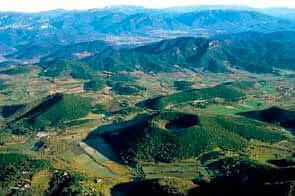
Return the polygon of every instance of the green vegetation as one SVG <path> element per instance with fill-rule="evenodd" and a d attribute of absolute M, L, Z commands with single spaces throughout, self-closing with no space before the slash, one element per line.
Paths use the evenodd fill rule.
<path fill-rule="evenodd" d="M 19 105 L 4 106 L 0 107 L 0 115 L 4 117 L 5 118 L 7 118 L 15 114 L 16 112 L 25 107 L 26 106 L 21 104 Z"/>
<path fill-rule="evenodd" d="M 224 157 L 224 153 L 223 153 L 219 151 L 212 151 L 202 154 L 200 158 L 199 159 L 201 164 L 203 165 L 207 164 L 208 161 L 217 160 L 223 157 Z"/>
<path fill-rule="evenodd" d="M 117 114 L 125 116 L 124 115 L 132 114 L 136 114 L 144 112 L 145 111 L 141 108 L 137 107 L 129 107 L 125 108 L 121 110 L 113 112 L 111 113 L 113 114 Z"/>
<path fill-rule="evenodd" d="M 248 90 L 249 89 L 254 88 L 256 83 L 252 81 L 237 81 L 233 82 L 228 82 L 223 84 L 227 86 L 232 86 L 232 87 L 244 90 Z"/>
<path fill-rule="evenodd" d="M 146 195 L 151 195 L 172 196 L 186 196 L 188 195 L 190 190 L 196 187 L 191 181 L 175 178 L 171 178 L 165 177 L 165 178 L 149 180 L 145 180 L 137 182 L 123 184 L 117 185 L 114 189 L 118 191 L 122 191 L 127 195 L 131 196 Z M 127 190 L 124 191 L 124 188 Z M 129 187 L 127 189 L 125 187 Z"/>
<path fill-rule="evenodd" d="M 106 106 L 102 104 L 97 104 L 93 107 L 92 112 L 98 114 L 99 114 L 103 113 L 107 111 Z"/>
<path fill-rule="evenodd" d="M 84 90 L 89 91 L 99 91 L 103 89 L 105 85 L 105 82 L 102 80 L 90 80 L 92 81 L 85 82 L 84 85 Z"/>
<path fill-rule="evenodd" d="M 234 117 L 220 116 L 216 116 L 214 117 L 209 119 L 209 120 L 212 124 L 213 125 L 219 125 L 215 128 L 225 129 L 231 132 L 236 133 L 243 137 L 247 139 L 254 139 L 266 142 L 277 142 L 282 140 L 286 137 L 282 135 L 283 134 L 277 131 L 271 129 L 273 128 L 268 128 L 265 124 L 261 123 L 245 118 Z"/>
<path fill-rule="evenodd" d="M 184 196 L 207 195 L 212 196 L 221 195 L 234 196 L 238 195 L 240 196 L 257 195 L 280 196 L 286 196 L 284 195 L 292 196 L 294 192 L 294 182 L 293 184 L 295 170 L 292 167 L 288 168 L 279 168 L 253 161 L 245 157 L 229 157 L 227 158 L 222 158 L 207 165 L 207 169 L 211 170 L 212 175 L 209 179 L 207 175 L 200 179 L 195 179 L 193 183 L 184 179 L 172 178 L 165 177 L 158 179 L 152 179 L 119 184 L 113 188 L 114 193 L 117 192 L 122 192 L 128 195 L 147 195 L 180 196 Z"/>
<path fill-rule="evenodd" d="M 217 32 L 240 31 L 256 29 L 266 32 L 285 26 L 295 28 L 293 22 L 250 12 L 215 10 L 202 11 L 197 8 L 174 12 L 171 8 L 162 16 L 159 10 L 145 10 L 137 7 L 116 7 L 98 11 L 68 12 L 61 10 L 35 14 L 27 20 L 45 22 L 51 28 L 36 28 L 34 24 L 16 26 L 35 27 L 23 34 L 21 29 L 4 28 L 4 34 L 12 31 L 13 37 L 0 44 L 0 73 L 0 195 L 49 195 L 83 195 L 116 196 L 120 195 L 207 196 L 246 196 L 253 195 L 280 196 L 295 195 L 295 106 L 295 66 L 295 32 L 265 33 L 248 32 L 231 35 L 227 34 L 213 36 Z M 9 27 L 12 19 L 19 21 L 18 13 L 4 13 L 5 17 L 0 18 L 0 23 Z M 190 29 L 204 29 L 201 34 L 208 34 L 212 38 L 178 37 L 194 34 Z M 112 41 L 111 45 L 103 41 L 80 42 L 99 37 Z M 177 38 L 157 42 L 159 34 Z M 61 33 L 52 33 L 57 30 L 61 32 L 67 29 L 68 38 Z M 67 17 L 63 21 L 58 17 L 74 16 L 80 20 Z M 108 31 L 112 31 L 111 36 L 100 36 Z M 42 42 L 42 35 L 52 37 Z M 28 14 L 21 14 L 21 18 L 26 18 Z M 78 25 L 84 20 L 85 25 Z"/>
<path fill-rule="evenodd" d="M 246 157 L 229 157 L 227 158 L 223 158 L 213 162 L 213 163 L 208 164 L 208 168 L 210 169 L 219 176 L 234 176 L 239 175 L 242 173 L 246 173 L 250 170 L 255 168 L 256 169 L 267 169 L 271 168 L 271 166 L 266 164 L 262 164 L 256 161 L 251 160 Z"/>
<path fill-rule="evenodd" d="M 9 69 L 1 71 L 0 70 L 0 74 L 11 75 L 15 75 L 28 73 L 30 70 L 29 68 L 25 67 L 17 67 L 15 68 Z"/>
<path fill-rule="evenodd" d="M 40 66 L 44 69 L 42 75 L 55 77 L 67 70 L 73 77 L 77 78 L 90 79 L 91 71 L 106 71 L 115 72 L 139 70 L 148 73 L 171 72 L 186 69 L 196 69 L 217 73 L 228 73 L 233 72 L 231 68 L 235 68 L 245 70 L 256 73 L 270 73 L 279 74 L 273 68 L 294 70 L 293 63 L 294 59 L 293 55 L 294 51 L 294 40 L 287 42 L 277 37 L 274 40 L 270 38 L 274 34 L 262 34 L 252 32 L 250 37 L 245 35 L 244 33 L 226 36 L 213 39 L 186 37 L 182 37 L 166 40 L 134 48 L 114 48 L 101 41 L 81 43 L 65 47 L 57 51 L 42 59 Z M 291 32 L 279 32 L 288 36 L 294 36 L 288 34 Z M 72 54 L 80 54 L 82 58 L 78 57 Z M 85 52 L 87 58 L 83 58 L 83 52 Z"/>
<path fill-rule="evenodd" d="M 130 75 L 131 74 L 127 74 L 117 73 L 118 74 L 114 74 L 110 77 L 110 81 L 119 82 L 128 82 L 130 83 L 135 82 L 136 77 L 135 79 L 135 77 Z"/>
<path fill-rule="evenodd" d="M 39 160 L 33 160 L 28 157 L 28 156 L 20 154 L 12 153 L 1 153 L 0 156 L 0 168 L 1 166 L 0 175 L 0 187 L 5 188 L 10 185 L 14 186 L 16 183 L 27 178 L 31 179 L 30 178 L 34 173 L 44 168 L 45 168 L 49 167 L 49 163 L 47 161 Z M 0 192 L 1 194 L 1 189 Z"/>
<path fill-rule="evenodd" d="M 163 72 L 170 72 L 185 68 L 190 69 L 198 68 L 207 71 L 217 73 L 227 73 L 231 72 L 230 65 L 235 65 L 236 68 L 256 73 L 275 73 L 273 68 L 288 69 L 294 70 L 294 67 L 292 66 L 294 49 L 294 41 L 290 42 L 285 42 L 278 39 L 274 40 L 270 39 L 265 39 L 263 35 L 258 36 L 253 33 L 253 37 L 246 39 L 234 37 L 245 36 L 244 34 L 233 35 L 229 35 L 225 38 L 215 39 L 211 39 L 187 37 L 182 37 L 174 39 L 165 40 L 151 44 L 130 49 L 123 48 L 119 49 L 110 48 L 88 58 L 84 61 L 97 70 L 105 70 L 114 72 L 127 71 L 132 71 L 138 69 L 145 72 L 152 72 L 156 73 Z"/>
<path fill-rule="evenodd" d="M 192 82 L 180 80 L 181 81 L 175 81 L 174 83 L 174 87 L 178 90 L 184 91 L 185 90 L 190 90 L 192 87 L 193 82 L 192 84 Z"/>
<path fill-rule="evenodd" d="M 209 100 L 215 98 L 221 98 L 228 102 L 236 101 L 240 99 L 246 95 L 238 89 L 234 88 L 230 86 L 223 85 L 219 85 L 211 88 L 206 88 L 198 90 L 195 90 L 185 91 L 170 95 L 162 97 L 158 97 L 153 99 L 149 99 L 145 101 L 138 104 L 140 106 L 147 107 L 147 108 L 159 110 L 164 109 L 168 106 L 178 104 L 189 102 L 191 102 L 195 100 Z"/>
<path fill-rule="evenodd" d="M 73 196 L 82 194 L 82 187 L 80 183 L 83 179 L 83 178 L 81 175 L 72 173 L 69 174 L 68 172 L 64 171 L 56 171 L 53 175 L 51 179 L 50 184 L 49 190 L 48 190 L 46 195 L 48 196 L 63 195 L 73 195 Z"/>
<path fill-rule="evenodd" d="M 39 113 L 32 114 L 32 117 L 26 122 L 35 129 L 38 129 L 45 128 L 48 126 L 54 126 L 52 127 L 60 126 L 67 121 L 69 121 L 81 118 L 86 116 L 91 110 L 91 106 L 90 101 L 92 101 L 88 98 L 84 98 L 76 95 L 68 94 L 66 94 L 62 95 L 54 95 L 56 96 L 55 101 L 52 105 L 40 105 L 34 110 L 39 110 L 43 112 Z M 42 107 L 43 108 L 38 108 L 38 107 Z"/>
<path fill-rule="evenodd" d="M 59 60 L 49 61 L 51 62 L 41 63 L 40 65 L 43 69 L 40 74 L 42 76 L 53 77 L 57 77 L 68 72 L 73 78 L 84 79 L 91 79 L 91 77 L 90 73 L 91 73 L 90 69 L 87 64 L 86 64 L 82 62 L 68 60 L 58 59 Z"/>
<path fill-rule="evenodd" d="M 141 91 L 146 90 L 145 88 L 140 86 L 136 85 L 135 80 L 136 82 L 136 78 L 135 78 L 129 74 L 123 74 L 119 73 L 111 76 L 107 82 L 107 85 L 111 87 L 112 87 L 112 91 L 119 95 L 136 95 Z"/>
<path fill-rule="evenodd" d="M 7 128 L 13 131 L 14 134 L 25 134 L 32 130 L 38 130 L 54 128 L 63 127 L 67 125 L 67 123 L 76 124 L 73 121 L 77 120 L 84 117 L 88 115 L 91 110 L 91 98 L 87 98 L 72 94 L 54 94 L 56 95 L 49 96 L 34 103 L 28 104 L 28 106 L 21 105 L 13 106 L 6 106 L 2 107 L 0 111 L 4 117 L 8 117 L 13 116 L 12 120 L 7 124 Z M 82 122 L 75 122 L 78 123 L 84 123 Z"/>
<path fill-rule="evenodd" d="M 1 146 L 5 145 L 8 140 L 9 142 L 9 140 L 11 137 L 11 133 L 8 131 L 0 131 L 0 146 Z"/>
<path fill-rule="evenodd" d="M 4 80 L 0 79 L 0 90 L 3 90 L 9 87 L 10 86 L 6 84 Z"/>
<path fill-rule="evenodd" d="M 107 132 L 102 135 L 121 157 L 125 161 L 150 161 L 171 162 L 178 160 L 186 159 L 199 156 L 201 153 L 213 150 L 218 147 L 225 150 L 241 152 L 246 148 L 250 139 L 258 140 L 269 143 L 278 142 L 285 139 L 285 136 L 280 132 L 267 127 L 262 123 L 241 117 L 205 115 L 205 114 L 199 116 L 174 112 L 165 112 L 151 116 L 151 120 L 141 121 L 139 123 L 111 132 Z"/>
<path fill-rule="evenodd" d="M 72 45 L 68 45 L 57 50 L 52 52 L 51 54 L 42 58 L 41 59 L 42 62 L 47 61 L 51 59 L 57 59 L 61 58 L 69 60 L 74 59 L 82 59 L 88 56 L 89 55 L 91 56 L 94 53 L 98 53 L 110 47 L 106 42 L 99 40 L 95 40 L 97 41 L 94 41 L 78 43 Z M 87 51 L 88 55 L 84 56 L 83 55 Z M 79 54 L 83 54 L 79 58 Z"/>
<path fill-rule="evenodd" d="M 286 110 L 278 107 L 272 107 L 270 108 L 265 110 L 257 111 L 253 111 L 241 113 L 238 114 L 246 117 L 256 119 L 262 121 L 279 125 L 283 127 L 290 128 L 295 128 L 295 111 L 290 110 Z"/>
<path fill-rule="evenodd" d="M 90 121 L 91 120 L 86 120 L 88 119 L 84 120 L 75 120 L 68 122 L 64 123 L 63 127 L 69 127 L 76 126 L 80 126 Z"/>
<path fill-rule="evenodd" d="M 146 89 L 137 85 L 132 84 L 128 84 L 120 82 L 115 82 L 117 83 L 112 84 L 112 92 L 113 90 L 116 94 L 123 95 L 136 95 L 141 91 L 145 90 Z"/>
<path fill-rule="evenodd" d="M 198 182 L 201 186 L 190 191 L 191 195 L 224 195 L 233 196 L 238 195 L 242 196 L 253 195 L 258 195 L 281 196 L 286 195 L 290 196 L 294 194 L 293 190 L 294 184 L 289 182 L 294 179 L 294 168 L 281 168 L 273 167 L 270 165 L 263 164 L 250 160 L 246 157 L 231 157 L 218 160 L 208 165 L 208 166 L 215 174 L 214 178 L 211 179 L 211 182 L 205 181 L 203 185 L 202 182 Z"/>

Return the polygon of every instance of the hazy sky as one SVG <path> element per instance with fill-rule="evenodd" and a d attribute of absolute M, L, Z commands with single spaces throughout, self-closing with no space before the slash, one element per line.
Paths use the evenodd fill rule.
<path fill-rule="evenodd" d="M 163 8 L 177 6 L 202 5 L 210 5 L 215 4 L 222 5 L 220 4 L 229 5 L 245 5 L 253 7 L 286 7 L 295 8 L 295 0 L 0 0 L 0 11 L 39 11 L 56 9 L 60 8 L 67 9 L 82 9 L 99 8 L 107 6 L 116 5 L 138 5 L 151 8 Z"/>

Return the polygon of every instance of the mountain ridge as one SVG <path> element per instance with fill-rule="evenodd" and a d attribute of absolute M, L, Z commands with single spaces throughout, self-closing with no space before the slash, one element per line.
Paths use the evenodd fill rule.
<path fill-rule="evenodd" d="M 294 59 L 293 55 L 295 51 L 295 40 L 291 37 L 295 32 L 280 32 L 268 34 L 253 32 L 249 32 L 249 36 L 245 33 L 229 35 L 213 39 L 190 37 L 183 37 L 165 40 L 133 48 L 119 48 L 113 47 L 102 41 L 78 44 L 61 49 L 58 55 L 46 57 L 38 64 L 50 72 L 50 69 L 57 70 L 56 66 L 60 65 L 58 69 L 61 69 L 61 64 L 51 63 L 45 59 L 72 61 L 70 66 L 74 70 L 77 68 L 91 71 L 110 71 L 114 72 L 123 71 L 131 71 L 140 70 L 146 72 L 169 72 L 182 71 L 186 69 L 194 71 L 225 72 L 232 72 L 235 70 L 244 70 L 257 73 L 273 73 L 277 68 L 294 70 L 295 68 L 292 63 Z M 72 54 L 80 54 L 85 58 L 75 58 Z M 88 48 L 96 50 L 91 51 Z M 78 68 L 74 66 L 83 66 Z"/>
<path fill-rule="evenodd" d="M 283 30 L 295 30 L 295 22 L 288 19 L 269 15 L 256 10 L 219 9 L 203 10 L 203 9 L 186 12 L 168 11 L 164 9 L 123 8 L 119 7 L 118 8 L 87 10 L 78 10 L 70 11 L 62 10 L 34 13 L 0 12 L 0 41 L 11 46 L 30 44 L 39 44 L 48 43 L 65 45 L 85 41 L 91 41 L 97 39 L 105 39 L 106 35 L 129 36 L 143 36 L 155 39 L 161 37 L 166 38 L 171 38 L 176 30 L 176 36 L 187 36 L 197 34 L 212 36 L 223 33 L 230 33 L 246 31 L 272 32 L 278 29 Z"/>

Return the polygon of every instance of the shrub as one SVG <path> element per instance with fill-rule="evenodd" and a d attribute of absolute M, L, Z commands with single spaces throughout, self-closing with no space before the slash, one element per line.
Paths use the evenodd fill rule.
<path fill-rule="evenodd" d="M 10 86 L 6 84 L 5 81 L 0 79 L 0 90 L 3 90 L 9 87 Z"/>
<path fill-rule="evenodd" d="M 174 83 L 174 87 L 178 90 L 183 90 L 181 91 L 185 90 L 189 90 L 193 87 L 192 86 L 193 83 L 188 81 L 184 81 L 180 80 L 182 81 L 175 81 Z"/>
<path fill-rule="evenodd" d="M 118 94 L 121 95 L 135 95 L 139 93 L 141 91 L 146 89 L 137 85 L 126 84 L 124 83 L 118 82 L 112 85 L 112 91 L 113 91 Z"/>
<path fill-rule="evenodd" d="M 0 168 L 1 166 L 0 175 L 0 185 L 4 187 L 6 185 L 14 181 L 18 181 L 21 177 L 24 178 L 25 176 L 29 177 L 35 172 L 41 169 L 46 167 L 50 167 L 49 163 L 47 161 L 39 160 L 33 160 L 28 157 L 28 156 L 20 154 L 12 153 L 1 153 L 0 156 Z"/>
<path fill-rule="evenodd" d="M 80 184 L 80 181 L 84 178 L 80 175 L 75 173 L 69 173 L 65 171 L 56 171 L 53 175 L 52 179 L 51 177 L 50 185 L 49 189 L 46 194 L 48 196 L 53 196 L 58 195 L 62 196 L 73 195 L 71 196 L 81 195 L 82 193 L 82 188 Z"/>
<path fill-rule="evenodd" d="M 98 91 L 103 89 L 105 85 L 105 82 L 102 80 L 92 80 L 88 82 L 85 82 L 84 85 L 84 90 L 89 91 Z"/>

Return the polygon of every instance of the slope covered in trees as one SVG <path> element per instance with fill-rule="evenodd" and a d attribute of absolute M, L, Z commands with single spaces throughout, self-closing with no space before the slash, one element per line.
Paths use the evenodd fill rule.
<path fill-rule="evenodd" d="M 49 96 L 43 99 L 37 103 L 31 103 L 31 107 L 30 105 L 20 107 L 21 106 L 14 106 L 5 110 L 7 114 L 5 115 L 14 115 L 14 119 L 11 120 L 8 124 L 8 128 L 12 129 L 13 133 L 18 134 L 24 134 L 31 130 L 40 130 L 49 128 L 60 127 L 64 127 L 65 123 L 85 117 L 91 110 L 91 99 L 71 94 L 54 94 L 56 95 Z M 19 114 L 13 114 L 17 112 Z"/>
<path fill-rule="evenodd" d="M 115 129 L 121 126 L 115 126 L 113 131 L 104 132 L 99 134 L 107 141 L 123 161 L 152 161 L 169 162 L 196 157 L 202 153 L 212 150 L 217 147 L 222 149 L 236 152 L 240 152 L 247 147 L 248 143 L 251 139 L 259 140 L 268 143 L 278 142 L 285 139 L 285 136 L 279 131 L 271 128 L 262 123 L 241 117 L 206 115 L 205 114 L 199 115 L 188 114 L 173 112 L 162 112 L 151 116 L 145 120 L 130 122 L 121 128 Z M 94 134 L 88 137 L 97 137 Z"/>
<path fill-rule="evenodd" d="M 293 110 L 288 110 L 277 107 L 272 107 L 270 108 L 265 110 L 257 111 L 252 111 L 248 112 L 240 113 L 239 114 L 246 117 L 251 118 L 262 121 L 270 123 L 278 124 L 282 126 L 282 127 L 291 128 L 295 128 L 295 111 Z"/>
<path fill-rule="evenodd" d="M 140 106 L 148 108 L 157 110 L 161 110 L 167 108 L 168 106 L 172 106 L 176 104 L 180 104 L 185 103 L 192 102 L 196 100 L 205 100 L 212 101 L 212 99 L 216 98 L 220 98 L 227 102 L 231 102 L 236 101 L 240 99 L 245 95 L 241 89 L 237 88 L 236 88 L 232 85 L 226 85 L 222 84 L 217 86 L 209 88 L 199 89 L 184 91 L 170 95 L 148 99 L 142 102 L 138 103 L 138 106 Z"/>
<path fill-rule="evenodd" d="M 295 70 L 294 63 L 295 43 L 294 39 L 288 37 L 295 34 L 292 32 L 280 32 L 268 34 L 253 32 L 244 33 L 225 36 L 220 36 L 212 39 L 204 38 L 185 37 L 166 40 L 134 48 L 118 48 L 112 47 L 101 41 L 77 44 L 61 49 L 60 52 L 54 53 L 46 57 L 41 61 L 40 66 L 43 68 L 42 75 L 54 77 L 63 74 L 67 69 L 73 77 L 88 79 L 93 71 L 109 71 L 113 72 L 138 70 L 152 73 L 182 71 L 186 69 L 197 71 L 207 71 L 217 73 L 227 73 L 232 72 L 236 69 L 239 69 L 257 73 L 270 73 L 274 72 L 274 68 Z M 79 59 L 77 55 L 83 55 Z"/>

